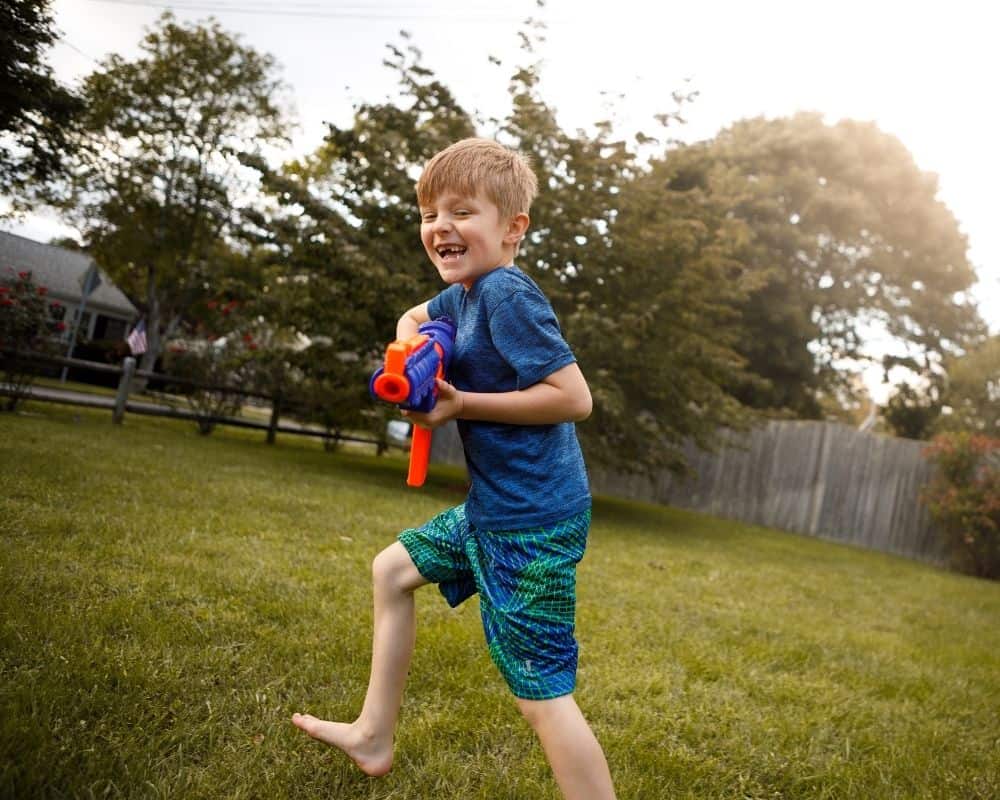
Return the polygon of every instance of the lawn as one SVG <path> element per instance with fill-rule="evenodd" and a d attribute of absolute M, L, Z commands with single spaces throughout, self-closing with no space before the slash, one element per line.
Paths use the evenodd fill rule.
<path fill-rule="evenodd" d="M 0 419 L 0 797 L 347 798 L 426 800 L 529 800 L 558 797 L 542 755 L 485 652 L 475 599 L 451 611 L 432 588 L 418 591 L 418 642 L 399 731 L 395 769 L 385 779 L 366 779 L 343 756 L 301 735 L 288 720 L 297 709 L 341 720 L 358 712 L 367 677 L 371 626 L 369 564 L 396 531 L 462 500 L 462 476 L 437 469 L 423 490 L 406 489 L 401 458 L 324 452 L 318 443 L 285 437 L 269 448 L 258 434 L 223 429 L 204 439 L 189 423 L 133 416 L 115 428 L 106 412 L 30 403 Z M 900 559 L 678 510 L 600 499 L 579 580 L 578 633 L 582 649 L 577 698 L 606 749 L 620 798 L 997 798 L 1000 786 L 1000 586 Z"/>

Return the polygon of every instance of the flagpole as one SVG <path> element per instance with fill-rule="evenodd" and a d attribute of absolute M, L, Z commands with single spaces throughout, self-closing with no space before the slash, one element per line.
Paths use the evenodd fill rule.
<path fill-rule="evenodd" d="M 82 286 L 82 297 L 70 337 L 66 358 L 71 360 L 75 347 L 77 333 L 85 311 L 88 298 L 101 282 L 96 266 L 92 264 L 83 277 Z M 63 368 L 60 379 L 60 383 L 65 383 L 70 365 L 66 364 Z"/>

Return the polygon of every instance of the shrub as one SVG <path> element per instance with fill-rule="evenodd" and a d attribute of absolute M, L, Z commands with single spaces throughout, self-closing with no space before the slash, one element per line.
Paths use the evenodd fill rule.
<path fill-rule="evenodd" d="M 960 432 L 940 435 L 924 451 L 925 456 L 938 467 L 938 473 L 932 483 L 923 490 L 922 498 L 946 535 L 959 568 L 977 576 L 995 579 L 1000 578 L 1000 439 Z"/>
<path fill-rule="evenodd" d="M 189 319 L 183 331 L 184 337 L 168 343 L 163 361 L 164 369 L 170 374 L 190 383 L 179 387 L 194 415 L 199 434 L 207 435 L 213 431 L 218 418 L 239 416 L 244 402 L 243 392 L 254 390 L 259 345 L 251 331 L 252 323 L 241 315 L 238 301 L 210 299 L 194 305 L 188 311 Z"/>
<path fill-rule="evenodd" d="M 241 391 L 253 387 L 253 354 L 240 338 L 231 337 L 210 341 L 204 340 L 171 345 L 167 350 L 164 361 L 166 369 L 170 374 L 191 382 L 191 388 L 185 387 L 186 400 L 194 415 L 199 434 L 207 435 L 213 432 L 217 418 L 238 416 L 244 403 Z"/>
<path fill-rule="evenodd" d="M 28 353 L 44 353 L 56 350 L 56 338 L 66 327 L 62 319 L 65 309 L 58 303 L 47 299 L 48 287 L 36 285 L 30 271 L 16 272 L 8 267 L 5 275 L 0 276 L 0 371 L 6 386 L 7 399 L 3 406 L 6 411 L 14 411 L 19 403 L 28 393 L 35 376 L 34 365 Z"/>

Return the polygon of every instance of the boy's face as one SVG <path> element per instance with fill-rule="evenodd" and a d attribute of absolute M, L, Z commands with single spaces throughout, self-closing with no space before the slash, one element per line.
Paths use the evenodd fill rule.
<path fill-rule="evenodd" d="M 509 220 L 502 219 L 499 210 L 492 202 L 481 195 L 470 197 L 448 192 L 434 199 L 431 203 L 421 206 L 421 240 L 429 257 L 446 284 L 461 283 L 467 290 L 481 276 L 496 268 L 511 264 L 517 243 L 527 229 L 528 216 L 522 213 Z"/>

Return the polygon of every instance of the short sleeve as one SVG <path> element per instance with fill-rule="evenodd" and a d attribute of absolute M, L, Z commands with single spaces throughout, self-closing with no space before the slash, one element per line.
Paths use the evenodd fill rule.
<path fill-rule="evenodd" d="M 452 285 L 447 288 L 431 299 L 428 304 L 428 316 L 433 320 L 443 316 L 450 317 L 453 321 L 458 319 L 458 315 L 456 305 L 456 287 L 460 292 L 462 287 L 458 285 Z"/>
<path fill-rule="evenodd" d="M 516 374 L 518 389 L 529 388 L 549 375 L 576 360 L 570 348 L 563 338 L 557 320 L 549 302 L 539 293 L 531 291 L 517 291 L 497 306 L 490 317 L 489 323 L 490 333 L 495 347 Z"/>

